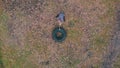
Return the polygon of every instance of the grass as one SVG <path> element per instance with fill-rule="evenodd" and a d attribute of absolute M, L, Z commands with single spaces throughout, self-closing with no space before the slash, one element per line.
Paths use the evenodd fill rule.
<path fill-rule="evenodd" d="M 120 68 L 120 53 L 117 57 L 117 58 L 113 64 L 113 68 Z"/>
<path fill-rule="evenodd" d="M 40 13 L 36 10 L 32 12 L 35 13 L 31 16 L 35 19 L 29 18 L 29 16 L 20 14 L 22 11 L 18 8 L 20 13 L 16 14 L 15 14 L 17 19 L 20 19 L 24 17 L 19 17 L 24 15 L 25 18 L 22 22 L 23 27 L 25 22 L 26 22 L 26 18 L 31 22 L 24 27 L 28 28 L 28 32 L 26 35 L 28 36 L 29 40 L 33 40 L 29 42 L 26 42 L 25 40 L 25 46 L 29 46 L 27 47 L 22 47 L 25 49 L 21 49 L 17 47 L 17 46 L 12 48 L 11 46 L 4 46 L 5 49 L 4 50 L 3 49 L 4 53 L 2 58 L 2 50 L 0 50 L 0 64 L 5 63 L 3 64 L 7 67 L 5 68 L 39 68 L 39 63 L 37 63 L 38 59 L 43 60 L 45 60 L 51 58 L 51 57 L 56 58 L 54 55 L 61 55 L 59 54 L 52 53 L 53 51 L 51 50 L 56 49 L 57 45 L 57 44 L 52 42 L 50 38 L 41 37 L 36 34 L 40 34 L 39 35 L 42 33 L 37 33 L 37 30 L 38 30 L 36 25 L 38 25 L 40 26 L 40 30 L 38 32 L 42 32 L 43 28 L 46 30 L 48 30 L 45 28 L 52 27 L 54 26 L 47 25 L 44 23 L 51 22 L 50 23 L 55 21 L 53 21 L 54 19 L 49 17 L 56 12 L 56 13 L 63 8 L 68 16 L 66 16 L 66 20 L 68 20 L 69 21 L 65 22 L 64 28 L 67 29 L 65 28 L 69 29 L 67 31 L 68 37 L 67 35 L 67 40 L 70 40 L 71 44 L 67 41 L 66 41 L 64 46 L 61 42 L 61 50 L 64 49 L 64 54 L 67 47 L 67 45 L 73 45 L 74 47 L 74 43 L 83 43 L 81 46 L 77 45 L 79 46 L 76 45 L 76 50 L 74 54 L 74 56 L 76 56 L 76 52 L 80 52 L 81 54 L 82 55 L 87 54 L 82 52 L 82 47 L 85 48 L 87 47 L 85 46 L 93 46 L 95 48 L 91 49 L 91 50 L 96 53 L 91 57 L 102 55 L 103 52 L 105 47 L 108 45 L 108 42 L 110 38 L 110 32 L 112 28 L 112 23 L 108 21 L 113 21 L 114 13 L 114 7 L 113 0 L 102 0 L 105 5 L 106 9 L 107 7 L 108 9 L 105 13 L 105 14 L 99 16 L 97 15 L 95 16 L 100 18 L 98 20 L 94 20 L 94 19 L 90 17 L 94 17 L 94 15 L 89 17 L 89 15 L 90 15 L 94 14 L 88 9 L 94 8 L 95 7 L 91 4 L 94 4 L 94 0 L 92 1 L 87 2 L 83 0 L 81 0 L 81 3 L 84 5 L 80 5 L 77 3 L 70 3 L 72 2 L 68 1 L 65 7 L 61 4 L 61 6 L 60 6 L 55 3 L 59 1 L 52 2 L 52 0 L 47 2 L 46 1 L 46 6 L 39 7 L 44 9 L 42 13 Z M 78 65 L 81 63 L 80 58 L 73 58 L 73 56 L 63 56 L 58 58 L 60 62 L 61 63 L 57 62 L 59 64 L 57 65 L 62 64 L 63 67 L 66 68 L 77 68 L 77 64 Z M 8 38 L 7 32 L 8 32 L 7 26 L 6 23 L 8 19 L 8 17 L 6 13 L 2 12 L 0 16 L 0 40 L 2 40 L 1 45 L 6 42 L 4 40 Z M 80 15 L 74 14 L 73 10 L 77 7 L 80 6 L 81 18 L 76 18 L 79 17 L 80 17 Z M 36 16 L 42 20 L 40 22 L 39 20 L 37 24 L 36 22 L 35 24 L 36 20 L 34 17 L 35 16 Z M 94 27 L 89 27 L 89 21 L 93 21 L 92 25 L 96 24 L 95 25 Z M 87 35 L 91 35 L 90 37 L 90 41 L 91 45 L 89 45 L 89 42 L 86 43 L 86 40 L 89 39 Z M 16 24 L 19 24 L 19 20 L 13 20 L 13 23 L 16 22 Z M 100 32 L 95 32 L 98 27 L 100 27 Z M 97 64 L 96 65 L 95 63 L 94 68 L 99 68 Z M 47 40 L 45 43 L 44 40 L 41 41 L 41 39 L 48 39 Z M 29 29 L 31 32 L 33 29 L 33 33 L 27 34 L 29 33 Z M 80 41 L 82 36 L 84 43 L 82 42 Z M 56 63 L 53 62 L 54 67 L 57 66 Z M 94 61 L 90 63 L 93 63 L 97 60 L 93 58 Z M 61 52 L 58 50 L 56 50 L 56 53 Z M 32 25 L 31 27 L 26 27 L 30 25 L 29 24 Z M 20 30 L 22 28 L 16 28 L 16 29 Z M 89 32 L 82 30 L 82 28 L 86 30 Z M 41 58 L 36 57 L 38 56 L 39 54 Z M 95 6 L 99 7 L 101 5 L 97 6 L 95 3 Z M 85 41 L 84 39 L 84 35 L 82 34 L 85 34 Z M 89 18 L 93 19 L 91 20 L 87 19 Z M 116 64 L 117 67 L 120 64 Z M 105 10 L 104 9 L 104 8 L 100 8 L 101 9 Z M 6 11 L 9 13 L 12 13 L 8 11 Z M 33 34 L 34 36 L 36 38 L 33 38 Z M 77 49 L 77 47 L 80 47 L 80 48 Z M 13 31 L 16 32 L 17 35 L 17 31 Z M 92 58 L 88 58 L 88 60 L 90 59 Z M 98 8 L 97 11 L 99 11 L 98 9 L 100 9 Z M 76 7 L 72 7 L 75 6 L 77 6 Z M 78 7 L 77 11 L 79 9 Z M 41 24 L 41 22 L 42 23 L 42 27 Z M 31 30 L 30 30 L 29 28 L 31 28 Z M 19 42 L 21 42 L 20 39 Z M 86 5 L 88 4 L 89 6 Z M 15 9 L 14 12 L 16 11 Z M 57 11 L 52 11 L 55 10 Z M 97 21 L 99 20 L 100 22 Z M 98 22 L 93 22 L 96 21 Z M 94 33 L 96 34 L 91 34 Z M 20 35 L 19 33 L 18 35 Z M 17 45 L 19 46 L 21 45 Z M 49 45 L 49 49 L 48 47 Z M 27 5 L 26 6 L 27 8 Z M 77 16 L 74 16 L 75 15 Z M 46 27 L 43 27 L 44 26 Z M 47 42 L 48 41 L 50 42 Z M 86 64 L 87 66 L 87 63 Z"/>
<path fill-rule="evenodd" d="M 18 48 L 12 47 L 8 46 L 10 47 L 6 47 L 6 48 L 8 52 L 6 53 L 5 51 L 3 59 L 5 67 L 8 68 L 32 68 L 32 67 L 36 68 L 37 64 L 36 66 L 31 60 L 28 60 L 32 58 L 30 57 L 32 54 L 32 53 L 29 49 L 28 51 L 28 47 L 25 47 L 25 49 L 19 50 Z M 27 66 L 29 62 L 29 64 L 31 65 Z"/>
<path fill-rule="evenodd" d="M 8 32 L 6 21 L 7 23 L 8 18 L 7 13 L 6 15 L 3 11 L 0 16 L 0 39 L 2 40 L 6 38 L 7 36 L 7 30 Z"/>
<path fill-rule="evenodd" d="M 24 62 L 25 62 L 26 58 L 29 54 L 30 53 L 25 51 L 23 53 L 25 52 L 25 54 L 21 54 L 20 52 L 19 56 L 20 55 L 19 57 L 18 55 L 19 51 L 15 49 L 15 46 L 14 48 L 6 46 L 7 45 L 3 45 L 3 42 L 1 42 L 2 41 L 5 41 L 6 37 L 8 37 L 8 32 L 7 23 L 6 22 L 8 21 L 8 17 L 6 13 L 2 12 L 0 16 L 0 66 L 2 66 L 0 68 L 4 68 L 5 65 L 5 68 L 23 68 L 21 67 Z M 1 49 L 1 48 L 5 48 L 2 50 Z M 2 52 L 2 51 L 6 51 L 3 53 Z M 3 65 L 4 63 L 4 67 Z"/>
<path fill-rule="evenodd" d="M 80 60 L 79 59 L 75 59 L 69 56 L 63 56 L 62 58 L 61 56 L 60 62 L 61 60 L 61 64 L 62 62 L 64 66 L 62 67 L 67 68 L 76 68 L 76 65 L 80 63 Z"/>
<path fill-rule="evenodd" d="M 2 58 L 2 53 L 1 46 L 3 46 L 3 44 L 1 40 L 0 41 L 0 68 L 4 68 L 4 66 Z"/>
<path fill-rule="evenodd" d="M 3 57 L 2 48 L 4 45 L 3 41 L 4 41 L 7 36 L 7 31 L 6 22 L 8 18 L 6 14 L 0 9 L 0 68 L 4 68 L 4 64 Z"/>

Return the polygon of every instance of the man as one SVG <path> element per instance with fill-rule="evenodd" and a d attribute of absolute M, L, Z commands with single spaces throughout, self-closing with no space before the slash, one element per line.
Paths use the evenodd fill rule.
<path fill-rule="evenodd" d="M 56 17 L 58 21 L 59 25 L 60 27 L 64 21 L 65 23 L 65 16 L 64 12 L 60 12 Z"/>

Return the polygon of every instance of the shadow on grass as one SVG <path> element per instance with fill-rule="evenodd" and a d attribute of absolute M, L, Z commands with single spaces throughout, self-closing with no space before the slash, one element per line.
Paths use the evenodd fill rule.
<path fill-rule="evenodd" d="M 120 36 L 119 38 L 120 34 L 120 6 L 119 8 L 120 4 L 119 4 L 115 7 L 117 7 L 116 10 L 116 22 L 117 22 L 114 29 L 114 32 L 111 42 L 112 45 L 109 46 L 108 54 L 106 56 L 104 61 L 102 65 L 102 68 L 120 68 L 120 65 L 119 67 L 120 64 L 117 65 L 113 65 L 115 66 L 112 65 L 115 63 L 116 60 L 116 63 L 119 63 L 118 59 L 117 61 L 117 56 L 119 56 L 120 52 L 119 48 L 120 50 Z M 116 25 L 117 25 L 117 26 L 116 27 Z"/>

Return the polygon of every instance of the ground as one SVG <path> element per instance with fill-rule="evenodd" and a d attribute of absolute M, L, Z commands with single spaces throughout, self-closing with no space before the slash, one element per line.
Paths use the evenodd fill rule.
<path fill-rule="evenodd" d="M 120 68 L 120 49 L 119 51 L 120 45 L 120 0 L 0 0 L 0 68 Z M 52 39 L 51 34 L 52 30 L 57 26 L 58 26 L 58 22 L 56 18 L 56 16 L 60 11 L 64 11 L 65 13 L 66 20 L 63 24 L 62 26 L 64 27 L 67 32 L 67 38 L 62 43 L 56 42 Z"/>

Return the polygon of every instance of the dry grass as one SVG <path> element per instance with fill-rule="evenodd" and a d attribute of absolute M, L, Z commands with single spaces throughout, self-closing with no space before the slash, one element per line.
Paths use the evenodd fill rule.
<path fill-rule="evenodd" d="M 4 45 L 2 47 L 1 45 L 4 66 L 7 68 L 87 68 L 91 67 L 96 68 L 100 68 L 101 63 L 103 60 L 103 58 L 106 53 L 107 46 L 109 45 L 109 41 L 110 41 L 115 22 L 114 18 L 115 16 L 115 5 L 114 7 L 115 2 L 112 0 L 75 0 L 77 1 L 71 0 L 18 0 L 14 1 L 10 0 L 3 0 L 3 7 L 4 11 L 2 13 L 0 10 L 0 39 Z M 56 18 L 55 17 L 61 10 L 65 12 L 66 16 L 66 21 L 63 25 L 63 26 L 67 31 L 67 37 L 65 41 L 61 43 L 57 43 L 52 40 L 51 36 L 51 32 L 53 29 L 57 24 Z"/>

